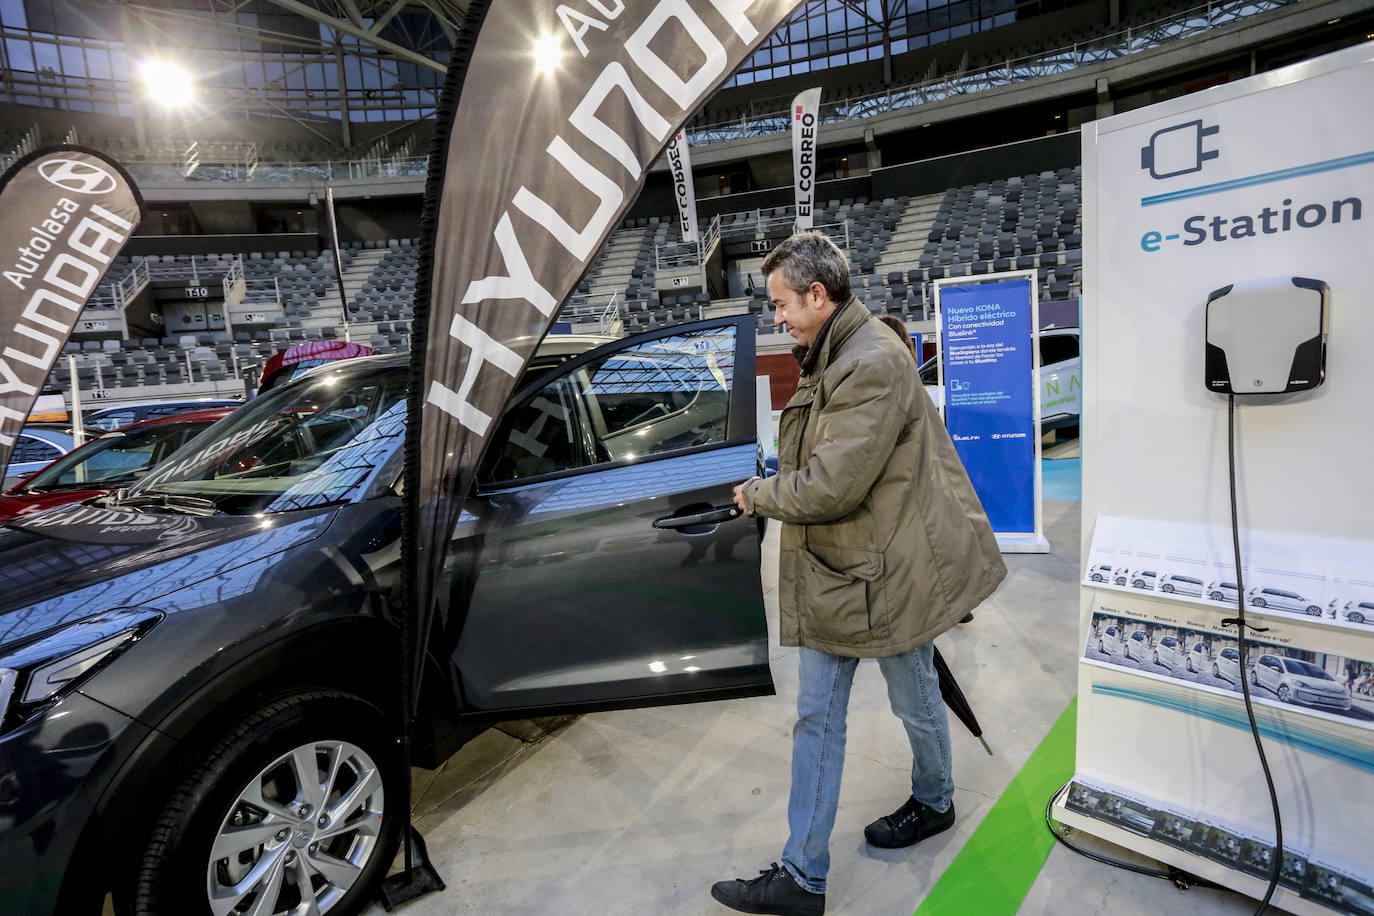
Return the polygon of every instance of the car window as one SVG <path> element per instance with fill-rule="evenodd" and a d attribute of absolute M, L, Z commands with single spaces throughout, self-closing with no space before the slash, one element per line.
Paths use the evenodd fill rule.
<path fill-rule="evenodd" d="M 1310 663 L 1295 659 L 1285 658 L 1283 662 L 1284 666 L 1290 673 L 1325 680 L 1333 680 L 1325 670 Z"/>
<path fill-rule="evenodd" d="M 87 448 L 68 454 L 29 480 L 25 489 L 31 490 L 82 485 L 107 486 L 132 482 L 181 445 L 190 435 L 205 429 L 209 423 L 198 423 L 148 427 L 125 433 L 111 431 L 93 442 Z"/>
<path fill-rule="evenodd" d="M 1039 339 L 1040 347 L 1041 365 L 1044 366 L 1074 358 L 1079 357 L 1079 339 L 1077 335 L 1065 334 L 1041 335 Z"/>
<path fill-rule="evenodd" d="M 495 434 L 480 478 L 487 483 L 514 481 L 605 462 L 631 461 L 658 454 L 727 441 L 730 395 L 734 379 L 735 326 L 731 326 L 644 340 L 569 371 L 506 412 Z"/>
<path fill-rule="evenodd" d="M 495 435 L 481 477 L 486 483 L 525 479 L 585 465 L 591 460 L 582 441 L 577 416 L 580 394 L 572 379 L 561 377 L 506 413 Z"/>
<path fill-rule="evenodd" d="M 407 374 L 386 365 L 368 373 L 323 373 L 312 382 L 275 389 L 234 412 L 187 443 L 136 484 L 130 493 L 185 495 L 210 500 L 218 510 L 234 514 L 273 513 L 350 501 L 361 496 L 404 439 Z"/>
<path fill-rule="evenodd" d="M 1231 648 L 1226 648 L 1221 651 L 1221 657 L 1230 660 L 1238 660 L 1238 650 Z"/>
<path fill-rule="evenodd" d="M 11 463 L 46 461 L 52 461 L 62 454 L 61 450 L 49 443 L 36 437 L 27 435 L 20 435 L 12 451 L 10 458 Z"/>

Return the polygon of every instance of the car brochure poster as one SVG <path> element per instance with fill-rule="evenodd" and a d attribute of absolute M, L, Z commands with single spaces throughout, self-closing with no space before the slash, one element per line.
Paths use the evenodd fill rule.
<path fill-rule="evenodd" d="M 1242 532 L 1242 552 L 1246 607 L 1249 613 L 1300 617 L 1374 635 L 1374 542 L 1350 541 L 1251 530 Z M 1099 516 L 1082 582 L 1089 587 L 1138 593 L 1216 607 L 1235 608 L 1237 600 L 1235 568 L 1230 529 L 1147 520 Z"/>

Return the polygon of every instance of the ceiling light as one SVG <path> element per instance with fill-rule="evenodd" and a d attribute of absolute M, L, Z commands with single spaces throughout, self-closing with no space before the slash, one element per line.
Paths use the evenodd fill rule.
<path fill-rule="evenodd" d="M 178 108 L 186 106 L 192 101 L 195 92 L 194 81 L 190 73 L 176 63 L 166 60 L 147 60 L 141 66 L 139 71 L 145 92 L 150 99 L 158 104 L 168 108 Z"/>

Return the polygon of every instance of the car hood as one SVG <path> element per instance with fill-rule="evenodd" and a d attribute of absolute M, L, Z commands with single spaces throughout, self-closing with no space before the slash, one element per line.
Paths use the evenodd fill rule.
<path fill-rule="evenodd" d="M 338 509 L 331 507 L 265 516 L 191 516 L 72 505 L 0 525 L 0 649 L 88 616 L 114 608 L 142 605 L 187 586 L 225 575 L 231 570 L 316 538 L 326 530 Z"/>
<path fill-rule="evenodd" d="M 80 488 L 55 490 L 47 492 L 0 495 L 0 521 L 7 521 L 11 519 L 44 511 L 60 506 L 82 501 L 111 491 L 107 488 Z"/>

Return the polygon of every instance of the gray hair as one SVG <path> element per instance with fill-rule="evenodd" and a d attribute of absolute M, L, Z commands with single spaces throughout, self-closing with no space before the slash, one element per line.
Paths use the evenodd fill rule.
<path fill-rule="evenodd" d="M 787 287 L 798 293 L 805 293 L 813 283 L 819 282 L 825 289 L 830 300 L 842 304 L 850 298 L 850 271 L 846 256 L 830 239 L 820 232 L 808 231 L 795 234 L 783 241 L 765 258 L 761 270 L 766 279 L 774 270 L 780 270 Z"/>

